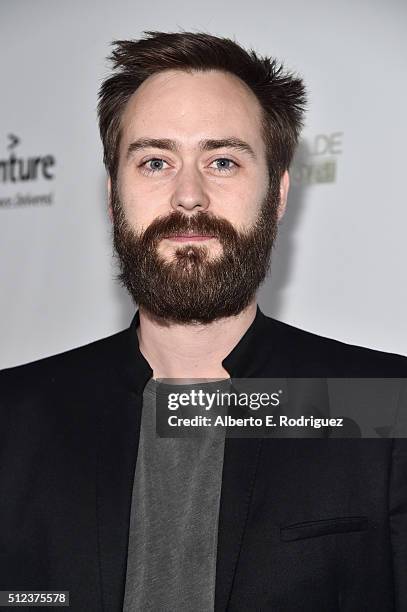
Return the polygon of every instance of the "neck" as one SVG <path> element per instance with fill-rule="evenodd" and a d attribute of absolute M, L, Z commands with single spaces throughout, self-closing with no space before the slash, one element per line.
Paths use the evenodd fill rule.
<path fill-rule="evenodd" d="M 229 373 L 222 367 L 222 361 L 234 348 L 252 323 L 256 315 L 257 304 L 255 298 L 239 315 L 223 318 L 207 324 L 190 324 L 174 323 L 155 319 L 143 307 L 139 308 L 140 325 L 137 330 L 140 350 L 152 368 L 154 378 L 178 378 L 183 379 L 206 378 L 229 378 Z"/>

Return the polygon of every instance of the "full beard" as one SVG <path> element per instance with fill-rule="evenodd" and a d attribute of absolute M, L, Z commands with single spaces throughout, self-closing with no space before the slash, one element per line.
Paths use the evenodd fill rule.
<path fill-rule="evenodd" d="M 156 318 L 177 323 L 209 323 L 221 318 L 237 315 L 249 305 L 267 274 L 270 265 L 272 248 L 277 234 L 277 215 L 279 199 L 279 188 L 270 186 L 255 223 L 248 231 L 237 231 L 228 220 L 204 212 L 199 212 L 190 217 L 176 210 L 165 217 L 157 217 L 140 235 L 134 231 L 125 218 L 123 206 L 114 186 L 112 192 L 113 226 L 113 242 L 120 269 L 117 279 L 127 290 L 137 304 Z M 166 236 L 186 233 L 192 230 L 195 234 L 216 236 L 223 250 L 219 256 L 212 256 L 206 244 L 189 243 L 175 248 L 172 259 L 164 259 L 158 252 L 159 241 Z"/>

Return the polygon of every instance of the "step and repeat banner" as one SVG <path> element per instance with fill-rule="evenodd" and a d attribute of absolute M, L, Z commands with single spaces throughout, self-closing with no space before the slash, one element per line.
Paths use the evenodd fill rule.
<path fill-rule="evenodd" d="M 84 344 L 127 327 L 136 308 L 116 280 L 107 204 L 106 181 L 96 117 L 97 94 L 101 81 L 110 73 L 107 58 L 112 40 L 138 38 L 144 30 L 199 30 L 233 38 L 263 54 L 272 55 L 303 77 L 308 88 L 309 102 L 305 128 L 291 171 L 291 188 L 286 212 L 273 255 L 271 275 L 260 291 L 259 301 L 264 313 L 321 335 L 390 352 L 407 354 L 407 296 L 406 265 L 407 261 L 405 176 L 407 40 L 405 34 L 407 5 L 399 0 L 327 2 L 323 0 L 281 2 L 274 0 L 190 3 L 180 0 L 147 2 L 92 0 L 65 3 L 48 0 L 3 0 L 0 9 L 2 72 L 0 128 L 0 368 L 21 364 Z"/>

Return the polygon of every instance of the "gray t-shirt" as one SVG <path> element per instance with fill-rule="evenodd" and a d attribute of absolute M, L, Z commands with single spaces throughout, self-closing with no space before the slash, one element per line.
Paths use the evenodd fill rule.
<path fill-rule="evenodd" d="M 218 521 L 222 476 L 225 433 L 216 429 L 209 429 L 203 438 L 160 438 L 156 436 L 155 419 L 155 402 L 157 383 L 151 378 L 144 391 L 139 447 L 133 488 L 124 607 L 124 612 L 164 611 L 191 612 L 211 612 L 214 608 Z"/>

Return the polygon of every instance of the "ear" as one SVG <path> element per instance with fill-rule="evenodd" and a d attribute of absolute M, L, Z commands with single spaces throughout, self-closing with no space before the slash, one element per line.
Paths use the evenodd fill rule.
<path fill-rule="evenodd" d="M 109 174 L 107 182 L 108 200 L 108 212 L 110 220 L 113 224 L 113 213 L 111 200 L 112 194 L 112 188 L 110 175 Z"/>
<path fill-rule="evenodd" d="M 283 175 L 280 182 L 280 200 L 278 210 L 278 221 L 281 220 L 285 212 L 286 207 L 289 188 L 290 182 L 288 170 L 286 170 Z"/>

